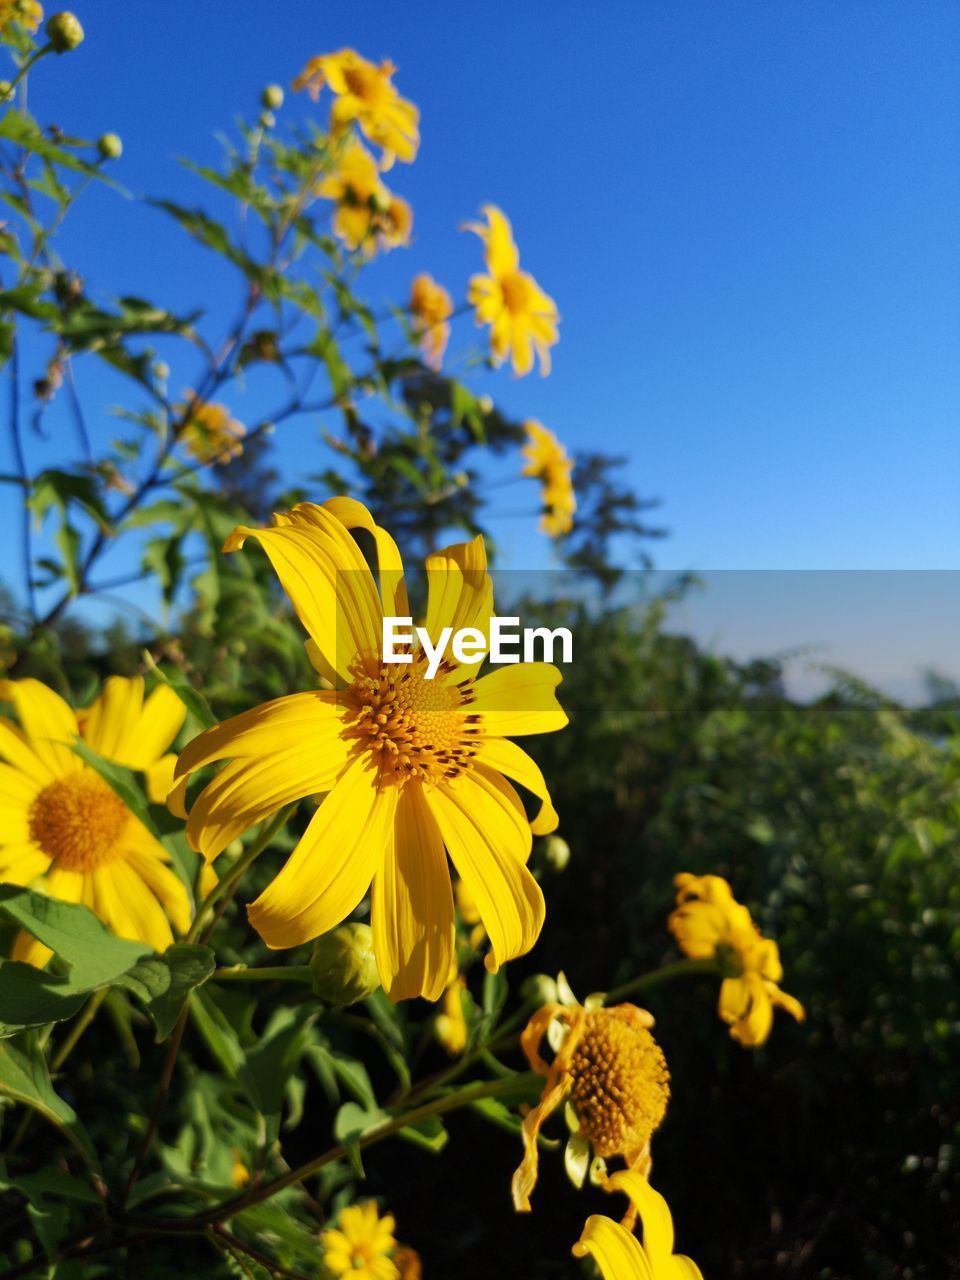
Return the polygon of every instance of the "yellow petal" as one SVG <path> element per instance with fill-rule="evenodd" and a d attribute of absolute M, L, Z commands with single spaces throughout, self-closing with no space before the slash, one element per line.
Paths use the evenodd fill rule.
<path fill-rule="evenodd" d="M 30 742 L 31 749 L 55 777 L 81 769 L 81 762 L 71 748 L 78 734 L 77 715 L 58 694 L 38 680 L 29 679 L 0 681 L 0 696 L 14 704 L 21 725 Z M 12 763 L 20 764 L 5 751 Z"/>
<path fill-rule="evenodd" d="M 504 780 L 478 766 L 452 786 L 429 788 L 425 793 L 453 863 L 475 901 L 493 948 L 486 960 L 487 967 L 494 971 L 499 965 L 528 951 L 534 945 L 543 923 L 545 908 L 541 890 L 524 864 L 530 849 L 530 829 L 515 793 Z"/>
<path fill-rule="evenodd" d="M 127 759 L 121 762 L 132 768 L 147 770 L 160 758 L 170 745 L 182 726 L 186 716 L 186 708 L 178 696 L 169 686 L 160 684 L 147 698 L 143 705 L 142 713 L 135 728 L 135 740 L 127 754 Z"/>
<path fill-rule="evenodd" d="M 127 851 L 127 861 L 160 904 L 176 932 L 180 934 L 186 933 L 190 924 L 191 914 L 189 897 L 185 885 L 165 861 L 163 848 L 150 839 Z M 210 864 L 203 863 L 205 868 Z"/>
<path fill-rule="evenodd" d="M 155 804 L 164 804 L 174 787 L 174 777 L 177 758 L 176 754 L 170 753 L 160 758 L 146 768 L 146 775 L 147 789 L 149 800 Z"/>
<path fill-rule="evenodd" d="M 450 872 L 440 833 L 418 783 L 408 783 L 401 792 L 396 813 L 393 852 L 388 851 L 374 879 L 371 921 L 378 967 L 384 989 L 393 1001 L 421 996 L 436 1001 L 443 992 L 450 968 L 455 932 L 454 908 Z"/>
<path fill-rule="evenodd" d="M 435 642 L 444 627 L 452 627 L 455 631 L 469 627 L 479 629 L 488 637 L 490 617 L 493 611 L 493 586 L 488 574 L 484 539 L 479 535 L 470 541 L 452 545 L 427 557 L 428 599 L 426 625 L 429 634 Z"/>
<path fill-rule="evenodd" d="M 553 807 L 544 777 L 537 763 L 518 745 L 506 739 L 488 738 L 482 744 L 475 760 L 491 769 L 504 774 L 539 798 L 542 802 L 539 813 L 530 825 L 534 834 L 543 835 L 555 830 L 559 822 L 558 815 Z"/>
<path fill-rule="evenodd" d="M 591 1215 L 587 1221 L 579 1241 L 573 1247 L 574 1256 L 580 1258 L 592 1256 L 597 1263 L 604 1280 L 656 1280 L 655 1274 L 638 1241 L 620 1224 L 602 1215 Z"/>
<path fill-rule="evenodd" d="M 396 787 L 380 790 L 378 770 L 363 755 L 353 760 L 317 811 L 283 869 L 247 911 L 251 922 L 269 948 L 278 949 L 309 941 L 339 924 L 354 910 L 369 887 L 391 845 L 397 796 Z"/>
<path fill-rule="evenodd" d="M 8 883 L 26 887 L 48 870 L 51 860 L 38 846 L 28 841 L 11 844 L 4 844 L 0 849 L 0 882 Z"/>
<path fill-rule="evenodd" d="M 501 666 L 478 680 L 473 687 L 474 701 L 470 710 L 480 715 L 484 731 L 490 736 L 507 737 L 549 732 L 563 728 L 569 720 L 556 699 L 555 689 L 562 679 L 561 672 L 551 664 L 535 662 Z"/>
<path fill-rule="evenodd" d="M 627 1195 L 639 1214 L 643 1225 L 643 1248 L 656 1274 L 673 1254 L 674 1232 L 671 1213 L 664 1197 L 652 1187 L 646 1177 L 638 1171 L 629 1169 L 620 1171 L 610 1176 L 605 1185 L 605 1190 L 621 1192 Z"/>
<path fill-rule="evenodd" d="M 119 937 L 145 942 L 160 953 L 173 943 L 172 927 L 159 902 L 132 864 L 122 860 L 117 860 L 97 869 L 92 875 L 95 889 L 97 913 Z"/>
<path fill-rule="evenodd" d="M 126 678 L 112 675 L 105 682 L 100 694 L 83 715 L 83 738 L 96 752 L 106 758 L 136 767 L 127 760 L 130 750 L 136 751 L 137 736 L 143 705 L 144 680 L 140 677 Z"/>
<path fill-rule="evenodd" d="M 337 497 L 326 501 L 322 506 L 338 519 L 347 529 L 362 528 L 373 535 L 376 546 L 381 598 L 384 612 L 393 616 L 410 616 L 410 610 L 405 583 L 403 564 L 397 544 L 387 531 L 375 523 L 369 510 L 357 500 L 346 497 Z"/>
<path fill-rule="evenodd" d="M 334 752 L 340 728 L 340 714 L 334 693 L 327 691 L 312 691 L 282 697 L 255 707 L 208 729 L 197 736 L 180 753 L 175 773 L 177 779 L 218 760 L 229 758 L 257 758 L 286 750 L 293 742 L 318 743 L 325 752 Z M 346 759 L 345 748 L 340 763 Z"/>

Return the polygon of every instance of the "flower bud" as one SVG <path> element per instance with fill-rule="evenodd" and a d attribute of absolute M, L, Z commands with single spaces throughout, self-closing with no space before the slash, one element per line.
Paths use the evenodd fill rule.
<path fill-rule="evenodd" d="M 264 88 L 261 97 L 261 103 L 264 108 L 269 111 L 273 111 L 277 110 L 282 106 L 284 99 L 284 93 L 282 88 L 277 84 L 270 84 Z"/>
<path fill-rule="evenodd" d="M 318 938 L 314 944 L 310 962 L 314 994 L 321 1000 L 336 1007 L 343 1007 L 356 1003 L 370 995 L 379 988 L 380 982 L 373 948 L 372 929 L 363 923 L 347 923 Z"/>
<path fill-rule="evenodd" d="M 0 81 L 0 102 L 6 102 L 12 95 L 12 83 L 8 80 Z"/>
<path fill-rule="evenodd" d="M 152 372 L 155 378 L 160 381 L 166 381 L 170 375 L 170 369 L 169 365 L 162 361 L 157 360 L 152 364 Z"/>
<path fill-rule="evenodd" d="M 544 851 L 544 857 L 547 864 L 552 870 L 558 873 L 564 871 L 569 862 L 571 853 L 569 845 L 561 836 L 552 835 L 547 838 Z"/>
<path fill-rule="evenodd" d="M 97 148 L 102 158 L 106 160 L 112 160 L 119 159 L 122 154 L 123 146 L 121 138 L 115 133 L 108 133 L 101 136 L 97 142 Z"/>
<path fill-rule="evenodd" d="M 521 986 L 521 995 L 529 1004 L 540 1006 L 559 1002 L 559 991 L 557 982 L 547 974 L 534 974 L 525 979 Z"/>
<path fill-rule="evenodd" d="M 71 51 L 79 46 L 84 38 L 84 30 L 76 16 L 68 11 L 62 11 L 51 16 L 46 25 L 45 31 L 55 53 L 60 54 Z"/>

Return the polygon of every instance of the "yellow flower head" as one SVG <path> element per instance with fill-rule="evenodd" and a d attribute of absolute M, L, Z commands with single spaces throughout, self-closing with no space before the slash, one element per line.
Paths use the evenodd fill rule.
<path fill-rule="evenodd" d="M 435 1034 L 439 1043 L 451 1057 L 460 1056 L 466 1048 L 468 1039 L 468 1029 L 461 996 L 466 984 L 454 958 L 443 997 L 442 1010 L 435 1018 Z"/>
<path fill-rule="evenodd" d="M 366 257 L 370 257 L 380 248 L 387 249 L 409 242 L 413 218 L 409 204 L 389 191 L 383 182 L 373 156 L 359 142 L 351 141 L 344 147 L 335 170 L 317 185 L 317 195 L 336 201 L 333 223 L 334 233 L 353 251 L 361 249 Z"/>
<path fill-rule="evenodd" d="M 415 157 L 419 146 L 419 111 L 413 104 L 400 96 L 392 82 L 396 69 L 388 60 L 377 66 L 350 48 L 312 58 L 292 84 L 294 91 L 306 89 L 315 101 L 325 84 L 336 97 L 331 110 L 330 129 L 336 136 L 354 121 L 370 142 L 383 150 L 382 167 L 388 169 L 396 158 L 410 163 Z"/>
<path fill-rule="evenodd" d="M 212 762 L 232 759 L 195 799 L 187 826 L 188 841 L 210 861 L 246 830 L 297 798 L 327 793 L 282 871 L 249 908 L 250 920 L 270 948 L 294 947 L 330 930 L 350 915 L 373 884 L 371 924 L 382 986 L 394 1000 L 420 995 L 436 1001 L 447 983 L 454 948 L 455 920 L 448 855 L 473 897 L 491 941 L 490 970 L 531 948 L 545 918 L 543 895 L 527 866 L 533 835 L 553 831 L 558 821 L 539 767 L 509 737 L 558 730 L 567 722 L 554 694 L 561 673 L 547 662 L 504 665 L 478 677 L 478 665 L 445 658 L 433 679 L 427 678 L 427 658 L 417 643 L 407 665 L 383 662 L 383 618 L 411 615 L 397 544 L 358 501 L 339 497 L 320 505 L 305 503 L 276 516 L 273 529 L 240 527 L 226 540 L 225 551 L 239 550 L 249 536 L 259 540 L 310 637 L 306 648 L 317 671 L 335 687 L 278 698 L 206 731 L 183 750 L 176 769 L 180 780 Z M 435 644 L 442 628 L 476 628 L 487 636 L 494 603 L 483 541 L 480 537 L 428 556 L 425 631 Z M 351 530 L 372 535 L 379 564 L 378 582 Z M 542 801 L 539 813 L 530 823 L 510 778 Z M 170 803 L 180 805 L 182 786 Z"/>
<path fill-rule="evenodd" d="M 727 975 L 721 985 L 718 1013 L 730 1025 L 732 1037 L 746 1048 L 764 1044 L 771 1032 L 774 1006 L 782 1007 L 798 1021 L 803 1021 L 805 1012 L 801 1003 L 778 988 L 784 975 L 776 942 L 763 937 L 746 907 L 736 901 L 726 880 L 715 875 L 697 876 L 684 872 L 674 878 L 677 889 L 677 907 L 669 917 L 668 925 L 684 953 L 695 959 L 717 958 Z"/>
<path fill-rule="evenodd" d="M 538 1176 L 538 1135 L 547 1118 L 564 1102 L 572 1131 L 565 1157 L 568 1175 L 581 1186 L 594 1156 L 593 1176 L 602 1176 L 606 1158 L 620 1155 L 628 1166 L 650 1170 L 650 1139 L 664 1118 L 669 1098 L 669 1075 L 663 1053 L 650 1032 L 654 1020 L 648 1012 L 628 1004 L 603 1009 L 599 997 L 589 997 L 585 1006 L 578 1005 L 569 994 L 563 1003 L 546 1004 L 534 1014 L 521 1036 L 521 1045 L 532 1069 L 546 1078 L 539 1104 L 526 1115 L 523 1125 L 524 1157 L 512 1180 L 514 1207 L 523 1213 L 530 1210 L 530 1195 Z M 549 1065 L 541 1055 L 542 1041 L 546 1036 L 555 1055 Z M 561 974 L 561 992 L 569 991 Z"/>
<path fill-rule="evenodd" d="M 518 250 L 513 240 L 510 222 L 500 210 L 491 204 L 482 207 L 488 224 L 470 223 L 464 228 L 476 233 L 484 243 L 487 274 L 475 274 L 469 281 L 468 300 L 475 309 L 477 325 L 491 325 L 491 353 L 494 364 L 499 365 L 510 356 L 515 373 L 522 376 L 530 372 L 536 355 L 539 359 L 541 371 L 545 376 L 550 370 L 549 348 L 558 341 L 559 312 L 556 305 L 529 273 L 520 270 Z"/>
<path fill-rule="evenodd" d="M 120 937 L 142 941 L 162 952 L 189 925 L 190 909 L 185 887 L 169 867 L 169 855 L 95 770 L 85 765 L 70 747 L 78 736 L 104 758 L 147 774 L 172 772 L 162 756 L 184 721 L 184 706 L 169 688 L 161 685 L 144 701 L 143 679 L 110 677 L 93 705 L 77 714 L 59 695 L 35 679 L 0 681 L 0 697 L 15 705 L 20 727 L 0 717 L 0 794 L 0 880 L 26 886 L 34 883 L 53 898 L 87 905 Z M 49 950 L 24 933 L 15 943 L 14 958 L 42 966 L 50 956 Z"/>
<path fill-rule="evenodd" d="M 528 440 L 522 451 L 526 463 L 521 474 L 542 479 L 542 498 L 544 510 L 540 525 L 542 531 L 552 537 L 559 537 L 571 531 L 577 505 L 572 480 L 574 463 L 557 437 L 540 423 L 529 419 L 524 425 Z"/>
<path fill-rule="evenodd" d="M 397 1243 L 394 1236 L 395 1222 L 393 1215 L 379 1217 L 375 1202 L 369 1201 L 361 1205 L 355 1205 L 342 1209 L 339 1218 L 339 1227 L 323 1231 L 320 1238 L 324 1251 L 324 1264 L 334 1276 L 349 1276 L 351 1280 L 400 1280 L 401 1273 L 393 1258 Z"/>
<path fill-rule="evenodd" d="M 193 391 L 188 391 L 184 403 L 176 407 L 176 411 L 183 425 L 178 432 L 178 439 L 195 459 L 201 463 L 223 465 L 242 454 L 243 450 L 242 440 L 246 434 L 246 428 L 242 423 L 232 418 L 227 408 L 220 404 L 200 402 Z"/>
<path fill-rule="evenodd" d="M 409 308 L 415 330 L 428 365 L 436 370 L 441 368 L 443 356 L 450 336 L 450 319 L 453 309 L 451 295 L 428 274 L 420 273 L 412 282 Z"/>
<path fill-rule="evenodd" d="M 35 0 L 0 0 L 0 34 L 12 23 L 16 23 L 31 33 L 36 32 L 43 18 L 43 7 Z"/>
<path fill-rule="evenodd" d="M 603 1184 L 606 1191 L 626 1193 L 632 1203 L 625 1220 L 629 1227 L 602 1215 L 592 1215 L 587 1221 L 580 1239 L 573 1247 L 573 1255 L 579 1258 L 593 1257 L 604 1280 L 703 1280 L 701 1271 L 689 1257 L 673 1254 L 674 1236 L 672 1216 L 665 1200 L 638 1171 L 625 1170 L 610 1176 Z M 633 1233 L 632 1224 L 638 1214 L 642 1222 L 643 1234 L 642 1244 Z"/>

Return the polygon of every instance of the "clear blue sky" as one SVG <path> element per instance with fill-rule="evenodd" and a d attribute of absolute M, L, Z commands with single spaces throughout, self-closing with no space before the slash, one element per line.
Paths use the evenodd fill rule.
<path fill-rule="evenodd" d="M 663 499 L 658 516 L 672 536 L 653 550 L 660 566 L 682 568 L 960 568 L 960 145 L 960 10 L 955 3 L 812 0 L 721 4 L 547 0 L 471 5 L 288 1 L 282 5 L 182 0 L 135 6 L 127 0 L 75 0 L 88 37 L 81 50 L 33 77 L 30 103 L 40 118 L 92 137 L 115 128 L 126 145 L 114 174 L 132 190 L 193 203 L 206 195 L 175 157 L 216 160 L 214 134 L 242 110 L 251 116 L 262 84 L 290 81 L 309 54 L 348 45 L 398 64 L 397 84 L 422 110 L 422 148 L 414 166 L 397 166 L 390 181 L 416 209 L 414 246 L 394 252 L 370 279 L 374 297 L 404 294 L 413 273 L 426 268 L 457 291 L 477 264 L 477 243 L 456 227 L 489 199 L 510 213 L 525 264 L 558 301 L 564 318 L 552 377 L 496 380 L 506 410 L 545 421 L 570 445 L 629 453 L 631 477 L 642 494 Z M 152 211 L 97 190 L 63 228 L 63 253 L 80 265 L 95 291 L 139 293 L 178 308 L 235 306 L 213 261 Z M 503 524 L 511 565 L 529 564 L 533 519 Z M 303 466 L 303 435 L 278 449 L 282 466 Z M 528 504 L 507 489 L 503 513 Z M 187 367 L 173 371 L 174 388 L 192 380 Z M 100 439 L 113 427 L 104 416 L 93 424 Z M 52 454 L 36 445 L 35 466 Z"/>

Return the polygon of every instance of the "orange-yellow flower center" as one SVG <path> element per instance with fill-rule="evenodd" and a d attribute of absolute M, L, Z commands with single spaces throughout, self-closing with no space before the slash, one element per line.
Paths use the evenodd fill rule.
<path fill-rule="evenodd" d="M 92 871 L 122 855 L 121 841 L 131 819 L 130 812 L 112 789 L 92 770 L 83 770 L 55 780 L 39 793 L 31 805 L 29 823 L 31 837 L 63 870 L 84 872 Z"/>
<path fill-rule="evenodd" d="M 499 281 L 504 306 L 512 314 L 521 314 L 529 310 L 531 293 L 527 279 L 519 272 L 511 272 L 501 277 Z"/>
<path fill-rule="evenodd" d="M 417 653 L 411 665 L 383 665 L 375 676 L 360 675 L 345 692 L 345 699 L 353 714 L 347 714 L 347 731 L 380 757 L 382 769 L 399 785 L 412 778 L 435 782 L 454 779 L 468 767 L 480 744 L 479 716 L 468 712 L 473 699 L 472 676 L 455 683 L 447 679 L 457 668 L 442 662 L 434 680 L 425 679 L 425 660 Z"/>
<path fill-rule="evenodd" d="M 604 1157 L 638 1151 L 644 1147 L 664 1117 L 669 1097 L 669 1074 L 663 1053 L 649 1031 L 634 1019 L 616 1009 L 587 1011 L 582 1035 L 574 1052 L 570 1066 L 571 1086 L 570 1100 L 578 1117 L 583 1135 L 588 1138 L 597 1154 Z"/>

